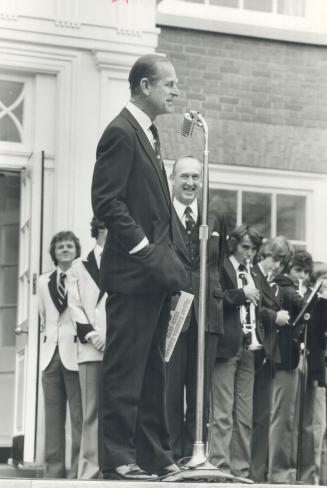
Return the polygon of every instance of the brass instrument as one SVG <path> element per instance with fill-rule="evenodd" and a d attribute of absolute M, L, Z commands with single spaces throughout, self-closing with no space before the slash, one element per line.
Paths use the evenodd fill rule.
<path fill-rule="evenodd" d="M 263 348 L 263 346 L 258 340 L 256 330 L 256 314 L 255 305 L 251 300 L 245 305 L 240 305 L 240 316 L 243 334 L 246 339 L 247 347 L 248 350 L 253 351 L 258 350 Z M 251 275 L 250 268 L 250 260 L 248 259 L 246 263 L 246 272 L 239 273 L 239 276 L 242 280 L 244 286 L 253 282 Z"/>

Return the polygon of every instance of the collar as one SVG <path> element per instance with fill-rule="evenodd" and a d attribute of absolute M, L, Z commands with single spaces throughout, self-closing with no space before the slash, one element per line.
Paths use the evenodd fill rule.
<path fill-rule="evenodd" d="M 268 277 L 267 272 L 266 274 L 260 262 L 257 263 L 257 264 L 260 270 L 264 277 L 265 275 L 266 279 Z"/>
<path fill-rule="evenodd" d="M 232 265 L 235 270 L 236 274 L 238 274 L 239 270 L 239 268 L 238 270 L 240 264 L 238 260 L 236 259 L 234 255 L 230 255 L 232 256 L 229 256 L 229 259 Z"/>
<path fill-rule="evenodd" d="M 198 204 L 197 199 L 194 199 L 192 203 L 190 205 L 186 205 L 182 203 L 174 197 L 173 202 L 174 207 L 179 218 L 182 221 L 185 216 L 185 211 L 186 207 L 190 207 L 192 212 L 192 217 L 194 218 L 195 222 L 197 222 L 198 216 Z"/>
<path fill-rule="evenodd" d="M 140 125 L 145 133 L 147 134 L 152 123 L 152 122 L 149 116 L 134 104 L 134 103 L 130 101 L 126 104 L 125 108 L 130 112 Z"/>
<path fill-rule="evenodd" d="M 100 263 L 101 257 L 103 250 L 103 248 L 98 244 L 97 243 L 93 251 L 94 253 L 95 258 L 98 265 L 98 269 L 100 267 Z"/>

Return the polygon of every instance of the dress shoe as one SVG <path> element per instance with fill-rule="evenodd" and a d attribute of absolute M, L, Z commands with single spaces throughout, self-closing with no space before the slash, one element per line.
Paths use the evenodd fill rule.
<path fill-rule="evenodd" d="M 161 469 L 156 473 L 159 478 L 163 478 L 167 476 L 176 474 L 180 472 L 182 470 L 175 464 L 171 464 Z"/>
<path fill-rule="evenodd" d="M 103 472 L 103 479 L 112 480 L 138 481 L 154 481 L 158 480 L 158 476 L 154 474 L 151 474 L 143 470 L 135 464 L 128 464 L 126 465 L 122 465 L 115 468 L 109 471 Z"/>

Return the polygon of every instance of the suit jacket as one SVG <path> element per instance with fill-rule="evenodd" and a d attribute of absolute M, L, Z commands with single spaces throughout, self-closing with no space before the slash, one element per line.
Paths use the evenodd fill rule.
<path fill-rule="evenodd" d="M 99 284 L 99 272 L 93 250 L 88 256 L 86 262 L 79 258 L 74 261 L 68 273 L 68 304 L 71 316 L 75 325 L 78 337 L 78 363 L 82 363 L 92 361 L 101 361 L 103 357 L 103 353 L 99 351 L 90 343 L 85 340 L 85 337 L 88 332 L 94 331 L 98 332 L 102 339 L 105 340 L 106 334 L 106 316 L 105 305 L 107 293 L 100 293 Z"/>
<path fill-rule="evenodd" d="M 223 291 L 223 305 L 224 327 L 224 334 L 218 342 L 217 357 L 220 358 L 228 358 L 236 355 L 243 341 L 243 333 L 240 318 L 240 306 L 245 304 L 247 300 L 244 293 L 243 288 L 238 288 L 236 272 L 229 258 L 225 257 L 222 269 L 221 280 Z M 258 334 L 262 342 L 263 335 L 262 326 L 259 320 L 257 322 L 257 328 Z M 254 281 L 257 288 L 256 277 L 252 275 Z"/>
<path fill-rule="evenodd" d="M 278 327 L 276 323 L 277 313 L 281 308 L 278 291 L 277 287 L 271 287 L 269 283 L 258 265 L 254 265 L 252 272 L 261 295 L 261 305 L 259 311 L 259 318 L 262 324 L 264 332 L 263 344 L 264 348 L 264 355 L 266 359 L 272 360 L 273 356 L 276 356 L 277 352 Z M 260 350 L 257 355 L 262 357 L 262 351 Z"/>
<path fill-rule="evenodd" d="M 218 213 L 215 209 L 209 209 L 208 216 L 208 234 L 207 281 L 207 314 L 205 326 L 206 331 L 221 334 L 223 333 L 223 307 L 222 300 L 223 294 L 220 281 L 220 273 L 222 266 L 225 249 L 226 237 L 226 229 L 225 218 Z M 174 208 L 173 213 L 172 223 L 173 239 L 179 256 L 187 272 L 187 280 L 184 285 L 183 290 L 194 294 L 194 307 L 196 319 L 198 322 L 199 308 L 200 265 L 199 256 L 191 263 L 189 253 L 183 235 L 183 228 Z M 199 208 L 199 218 L 201 215 L 201 209 Z"/>
<path fill-rule="evenodd" d="M 77 356 L 77 338 L 74 325 L 67 307 L 61 315 L 56 306 L 56 288 L 57 284 L 56 277 L 57 270 L 53 272 L 48 272 L 43 274 L 39 277 L 38 288 L 38 303 L 41 322 L 40 353 L 40 366 L 42 371 L 47 367 L 51 360 L 57 345 L 58 347 L 61 360 L 64 366 L 69 370 L 78 371 Z"/>
<path fill-rule="evenodd" d="M 92 202 L 94 214 L 110 228 L 101 261 L 100 279 L 101 287 L 106 290 L 127 293 L 154 293 L 180 290 L 186 278 L 185 270 L 177 255 L 172 243 L 171 222 L 171 203 L 167 180 L 158 164 L 154 150 L 140 125 L 125 107 L 121 112 L 106 128 L 97 146 L 97 155 L 92 184 Z M 128 252 L 139 244 L 145 236 L 151 244 L 134 254 Z"/>

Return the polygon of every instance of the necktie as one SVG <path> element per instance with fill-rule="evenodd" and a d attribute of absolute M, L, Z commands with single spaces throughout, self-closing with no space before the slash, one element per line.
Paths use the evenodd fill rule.
<path fill-rule="evenodd" d="M 160 145 L 160 141 L 158 132 L 157 128 L 153 123 L 149 128 L 153 136 L 154 142 L 154 147 L 156 155 L 157 161 L 161 170 L 164 171 L 163 161 L 162 159 Z"/>
<path fill-rule="evenodd" d="M 191 215 L 192 211 L 191 207 L 187 206 L 189 207 L 186 207 L 184 212 L 185 218 L 185 224 L 186 232 L 190 235 L 195 225 L 195 221 Z"/>
<path fill-rule="evenodd" d="M 67 302 L 67 294 L 65 285 L 66 273 L 62 272 L 60 274 L 58 286 L 57 287 L 58 301 L 62 310 L 62 311 L 66 308 Z"/>

